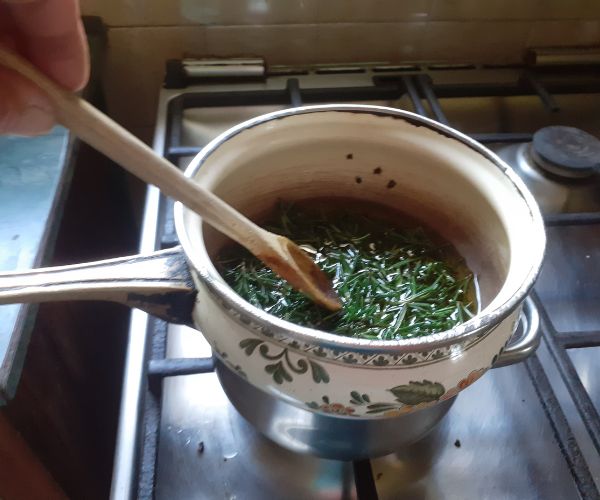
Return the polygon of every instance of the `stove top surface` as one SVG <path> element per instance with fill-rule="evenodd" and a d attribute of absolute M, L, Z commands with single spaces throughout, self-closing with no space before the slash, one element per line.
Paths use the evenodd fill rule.
<path fill-rule="evenodd" d="M 491 370 L 480 382 L 463 392 L 442 422 L 423 440 L 392 455 L 369 461 L 379 499 L 418 498 L 477 498 L 486 499 L 509 498 L 577 498 L 577 493 L 568 466 L 554 440 L 553 431 L 528 375 L 525 364 Z M 356 490 L 353 464 L 316 458 L 287 451 L 260 435 L 237 412 L 224 395 L 215 372 L 165 380 L 156 488 L 156 499 L 217 498 L 260 499 L 264 498 L 301 499 L 360 498 Z M 201 356 L 209 353 L 208 345 L 195 331 L 184 327 L 171 327 L 169 356 Z"/>
<path fill-rule="evenodd" d="M 547 256 L 533 296 L 542 317 L 542 342 L 536 354 L 521 364 L 490 370 L 480 381 L 462 392 L 448 414 L 427 438 L 394 454 L 364 462 L 346 463 L 297 454 L 283 449 L 261 436 L 239 415 L 227 399 L 214 372 L 165 378 L 159 391 L 155 393 L 159 419 L 156 462 L 151 464 L 155 499 L 218 498 L 238 499 L 421 498 L 546 498 L 598 498 L 600 483 L 600 420 L 594 423 L 600 403 L 600 347 L 600 234 L 597 223 L 585 223 L 585 215 L 600 213 L 600 174 L 594 174 L 584 184 L 578 181 L 561 182 L 538 172 L 532 174 L 527 152 L 532 135 L 539 128 L 551 125 L 576 126 L 599 138 L 600 93 L 566 93 L 549 96 L 560 111 L 552 111 L 538 94 L 466 97 L 450 95 L 450 89 L 463 84 L 471 90 L 512 81 L 519 70 L 495 69 L 489 72 L 445 71 L 429 75 L 439 99 L 428 99 L 427 85 L 416 89 L 432 116 L 480 139 L 518 170 L 540 201 L 545 216 L 573 212 L 579 223 L 554 223 L 548 227 Z M 197 149 L 231 126 L 256 115 L 290 106 L 254 99 L 221 106 L 194 95 L 215 92 L 289 91 L 289 76 L 273 76 L 262 82 L 205 85 L 162 91 L 155 147 L 185 167 Z M 166 358 L 210 358 L 210 347 L 199 332 L 183 326 L 168 325 Z M 327 89 L 326 97 L 337 89 L 372 86 L 374 71 L 345 75 L 308 75 L 295 77 L 306 98 L 316 99 L 309 89 Z M 382 100 L 358 93 L 359 99 L 337 101 L 370 103 L 412 110 L 417 106 L 409 91 Z M 157 232 L 164 246 L 177 242 L 168 214 L 170 203 L 163 199 L 164 227 Z M 387 81 L 402 81 L 403 76 L 386 75 Z M 548 87 L 559 85 L 558 78 L 548 80 Z"/>

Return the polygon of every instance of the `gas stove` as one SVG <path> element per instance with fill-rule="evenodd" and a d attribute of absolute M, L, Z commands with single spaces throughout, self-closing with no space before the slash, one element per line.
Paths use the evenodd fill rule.
<path fill-rule="evenodd" d="M 209 345 L 198 331 L 156 320 L 137 310 L 132 316 L 111 498 L 201 499 L 251 499 L 546 498 L 600 498 L 600 364 L 596 362 L 600 353 L 600 148 L 600 73 L 597 67 L 490 67 L 466 65 L 375 65 L 266 68 L 260 59 L 208 61 L 170 61 L 160 98 L 154 148 L 183 169 L 204 144 L 231 126 L 254 116 L 287 107 L 319 103 L 366 103 L 402 108 L 430 117 L 465 132 L 490 147 L 522 176 L 538 200 L 547 223 L 548 241 L 546 261 L 528 307 L 529 321 L 522 321 L 522 329 L 533 328 L 537 316 L 542 339 L 537 351 L 522 363 L 493 370 L 462 394 L 439 426 L 423 440 L 386 457 L 356 462 L 339 462 L 291 452 L 267 440 L 245 422 L 228 401 L 216 375 Z M 151 186 L 147 194 L 141 248 L 145 252 L 178 244 L 172 217 L 172 203 Z"/>

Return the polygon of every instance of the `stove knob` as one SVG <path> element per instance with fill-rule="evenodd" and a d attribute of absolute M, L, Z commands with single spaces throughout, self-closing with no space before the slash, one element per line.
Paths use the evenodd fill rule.
<path fill-rule="evenodd" d="M 600 169 L 600 140 L 587 132 L 576 128 L 563 126 L 549 126 L 541 129 L 534 134 L 531 152 L 534 161 L 540 168 L 553 175 L 566 178 L 581 178 L 590 176 Z"/>

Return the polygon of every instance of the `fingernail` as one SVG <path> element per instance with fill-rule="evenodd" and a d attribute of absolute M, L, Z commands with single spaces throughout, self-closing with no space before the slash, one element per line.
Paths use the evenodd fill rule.
<path fill-rule="evenodd" d="M 22 111 L 22 112 L 12 125 L 9 132 L 18 135 L 36 135 L 48 132 L 53 126 L 55 122 L 54 116 L 46 109 L 36 106 L 29 106 Z"/>

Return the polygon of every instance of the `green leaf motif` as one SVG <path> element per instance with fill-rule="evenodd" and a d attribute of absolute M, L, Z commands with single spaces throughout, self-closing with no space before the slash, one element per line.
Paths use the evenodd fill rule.
<path fill-rule="evenodd" d="M 367 414 L 373 414 L 382 413 L 391 410 L 397 409 L 399 407 L 393 403 L 373 403 L 375 404 L 368 405 L 367 408 Z"/>
<path fill-rule="evenodd" d="M 416 357 L 411 354 L 409 354 L 402 360 L 402 364 L 409 365 L 416 363 L 418 360 Z"/>
<path fill-rule="evenodd" d="M 326 351 L 321 347 L 320 347 L 316 349 L 312 352 L 317 356 L 322 357 L 326 357 L 327 355 Z"/>
<path fill-rule="evenodd" d="M 265 372 L 271 375 L 275 383 L 282 384 L 285 382 L 293 382 L 293 374 L 302 375 L 306 373 L 310 367 L 312 378 L 315 383 L 329 383 L 330 377 L 325 368 L 318 363 L 306 358 L 299 357 L 294 361 L 290 355 L 290 351 L 286 348 L 278 349 L 260 339 L 252 338 L 248 338 L 240 341 L 239 346 L 247 356 L 253 355 L 258 350 L 258 355 L 269 362 L 264 368 Z"/>
<path fill-rule="evenodd" d="M 364 405 L 370 403 L 370 399 L 368 395 L 366 394 L 362 394 L 362 395 L 357 391 L 353 390 L 350 394 L 351 398 L 350 403 L 354 405 Z"/>
<path fill-rule="evenodd" d="M 387 403 L 376 403 L 368 405 L 367 408 L 371 410 L 386 409 L 392 408 L 396 408 L 398 406 L 393 403 L 389 403 L 385 402 Z"/>
<path fill-rule="evenodd" d="M 445 389 L 443 385 L 437 382 L 433 382 L 426 380 L 420 381 L 412 381 L 407 384 L 394 387 L 388 390 L 393 393 L 397 401 L 407 405 L 416 405 L 420 403 L 431 402 L 436 401 L 445 393 Z"/>
<path fill-rule="evenodd" d="M 373 365 L 378 366 L 385 366 L 389 364 L 389 361 L 382 356 L 380 355 L 373 361 Z"/>
<path fill-rule="evenodd" d="M 238 347 L 242 348 L 247 356 L 251 356 L 257 347 L 263 343 L 263 341 L 259 339 L 251 338 L 241 340 Z"/>
<path fill-rule="evenodd" d="M 240 322 L 241 322 L 246 325 L 248 325 L 251 323 L 251 319 L 248 316 L 244 315 L 240 315 L 239 318 Z"/>
<path fill-rule="evenodd" d="M 270 338 L 274 337 L 274 332 L 272 331 L 268 328 L 263 326 L 264 327 L 260 327 L 259 330 L 262 335 Z"/>
<path fill-rule="evenodd" d="M 290 383 L 293 379 L 289 373 L 283 365 L 282 361 L 265 366 L 265 371 L 273 376 L 273 380 L 278 384 L 282 384 L 284 380 Z"/>
<path fill-rule="evenodd" d="M 319 364 L 309 359 L 313 381 L 316 383 L 321 383 L 319 382 L 328 383 L 330 379 L 328 372 Z"/>
<path fill-rule="evenodd" d="M 377 414 L 387 412 L 385 411 L 395 410 L 398 408 L 395 406 L 390 405 L 389 407 L 383 407 L 375 409 L 371 409 L 366 411 L 366 414 Z"/>

